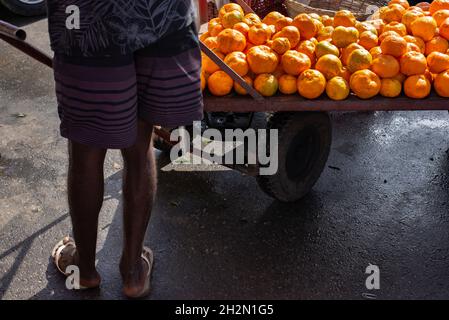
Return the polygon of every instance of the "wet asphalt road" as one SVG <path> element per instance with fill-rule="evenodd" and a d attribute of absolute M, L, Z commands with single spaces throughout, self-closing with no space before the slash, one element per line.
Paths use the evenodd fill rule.
<path fill-rule="evenodd" d="M 448 159 L 449 137 L 449 116 L 447 112 L 377 112 L 333 114 L 334 138 L 328 165 L 314 189 L 304 200 L 294 204 L 284 204 L 273 200 L 262 193 L 253 179 L 228 170 L 191 172 L 166 170 L 167 159 L 158 153 L 159 167 L 159 191 L 146 241 L 154 250 L 156 258 L 151 299 L 362 299 L 365 289 L 365 268 L 371 263 L 380 267 L 380 289 L 369 292 L 378 298 L 409 299 L 449 298 L 449 164 Z M 0 299 L 123 299 L 117 265 L 121 248 L 121 161 L 118 152 L 109 152 L 105 166 L 106 180 L 105 200 L 100 220 L 98 246 L 98 268 L 103 277 L 102 290 L 81 293 L 66 291 L 63 280 L 49 262 L 49 253 L 54 243 L 69 231 L 65 186 L 67 160 L 65 140 L 59 137 L 51 71 L 0 42 Z M 46 20 L 41 20 L 26 27 L 31 41 L 47 51 Z"/>

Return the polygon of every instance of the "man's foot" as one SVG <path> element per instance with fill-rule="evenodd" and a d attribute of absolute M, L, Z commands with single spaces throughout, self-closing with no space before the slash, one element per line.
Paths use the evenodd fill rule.
<path fill-rule="evenodd" d="M 57 243 L 53 249 L 51 254 L 54 262 L 57 268 L 61 273 L 67 277 L 71 274 L 66 272 L 68 266 L 74 265 L 75 266 L 79 266 L 78 256 L 76 251 L 76 247 L 75 243 L 73 239 L 67 236 Z M 100 287 L 99 286 L 101 282 L 101 278 L 96 270 L 87 274 L 84 270 L 80 270 L 80 289 L 88 289 Z"/>
<path fill-rule="evenodd" d="M 151 287 L 150 280 L 151 282 L 151 274 L 154 260 L 153 253 L 148 247 L 144 247 L 143 250 L 140 261 L 134 266 L 126 267 L 126 264 L 123 259 L 120 263 L 120 271 L 122 276 L 123 282 L 123 292 L 127 297 L 136 299 L 137 298 L 142 298 L 146 296 L 150 293 Z"/>

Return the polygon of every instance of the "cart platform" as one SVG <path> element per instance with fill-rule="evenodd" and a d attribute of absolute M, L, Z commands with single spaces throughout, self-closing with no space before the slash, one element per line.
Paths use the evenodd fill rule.
<path fill-rule="evenodd" d="M 244 96 L 232 94 L 222 97 L 217 97 L 208 93 L 204 93 L 204 100 L 205 110 L 209 112 L 271 112 L 294 111 L 387 111 L 430 110 L 449 110 L 449 99 L 440 97 L 433 91 L 426 99 L 412 99 L 402 95 L 396 98 L 387 98 L 379 96 L 366 100 L 361 99 L 353 95 L 344 100 L 338 101 L 331 100 L 324 94 L 320 97 L 314 100 L 310 100 L 303 98 L 298 94 L 290 95 L 278 95 L 259 101 L 253 99 L 250 95 Z"/>

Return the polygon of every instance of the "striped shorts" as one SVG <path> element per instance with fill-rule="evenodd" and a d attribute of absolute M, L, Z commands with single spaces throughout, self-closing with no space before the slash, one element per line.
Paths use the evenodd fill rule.
<path fill-rule="evenodd" d="M 203 115 L 203 107 L 200 76 L 201 62 L 201 55 L 196 36 L 189 30 L 183 30 L 151 46 L 138 51 L 131 55 L 109 58 L 70 57 L 55 54 L 54 69 L 59 116 L 61 121 L 60 130 L 62 136 L 75 142 L 99 148 L 114 149 L 122 149 L 134 145 L 137 135 L 137 121 L 141 120 L 153 125 L 172 127 L 192 124 L 193 121 L 201 120 Z"/>

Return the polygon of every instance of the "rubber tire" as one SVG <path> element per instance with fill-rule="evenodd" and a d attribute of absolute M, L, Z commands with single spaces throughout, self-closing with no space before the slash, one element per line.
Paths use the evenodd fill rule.
<path fill-rule="evenodd" d="M 260 175 L 256 177 L 258 184 L 265 193 L 278 200 L 284 202 L 293 202 L 299 200 L 309 193 L 312 188 L 319 178 L 326 164 L 330 150 L 332 139 L 332 127 L 329 115 L 323 112 L 284 112 L 280 113 L 275 113 L 268 122 L 268 129 L 278 129 L 278 159 L 279 163 L 278 170 L 275 175 Z M 305 163 L 304 168 L 301 173 L 293 176 L 291 159 L 287 165 L 287 156 L 293 159 L 298 159 L 291 155 L 298 155 L 293 152 L 292 146 L 293 142 L 298 143 L 303 140 L 297 135 L 305 133 L 307 138 L 313 140 L 305 143 L 313 143 L 314 147 L 306 149 L 309 156 Z M 300 139 L 295 142 L 295 138 Z"/>
<path fill-rule="evenodd" d="M 19 15 L 26 16 L 36 16 L 45 14 L 47 10 L 46 1 L 42 1 L 41 3 L 31 5 L 29 4 L 24 3 L 18 0 L 0 0 L 1 4 L 2 4 L 12 12 Z"/>

